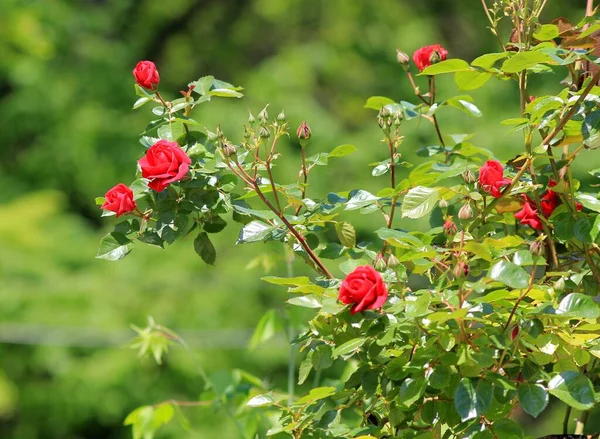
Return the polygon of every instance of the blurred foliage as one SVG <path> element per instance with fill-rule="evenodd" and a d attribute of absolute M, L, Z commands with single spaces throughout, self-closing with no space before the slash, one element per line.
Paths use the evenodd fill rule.
<path fill-rule="evenodd" d="M 410 99 L 412 92 L 394 57 L 397 46 L 409 53 L 423 44 L 442 43 L 452 55 L 469 60 L 496 47 L 493 37 L 484 33 L 485 16 L 476 1 L 345 0 L 172 0 L 168 2 L 152 0 L 3 0 L 0 9 L 0 148 L 0 255 L 0 370 L 0 437 L 8 439 L 127 438 L 132 434 L 122 426 L 125 414 L 139 406 L 174 398 L 196 400 L 203 386 L 193 359 L 182 350 L 172 349 L 160 368 L 123 348 L 133 332 L 126 331 L 130 323 L 143 325 L 147 315 L 187 336 L 185 330 L 238 329 L 228 351 L 221 344 L 194 343 L 194 333 L 188 334 L 197 360 L 211 374 L 241 366 L 263 379 L 285 382 L 287 348 L 278 343 L 266 344 L 251 352 L 240 349 L 247 341 L 243 334 L 257 323 L 267 307 L 283 306 L 277 290 L 258 280 L 265 267 L 283 271 L 282 254 L 270 256 L 270 247 L 257 260 L 255 248 L 233 248 L 236 230 L 219 237 L 217 269 L 205 267 L 188 244 L 168 249 L 138 248 L 135 256 L 116 265 L 93 259 L 99 237 L 100 213 L 93 200 L 121 179 L 131 175 L 131 165 L 144 151 L 135 139 L 148 120 L 146 111 L 130 112 L 135 99 L 131 69 L 141 59 L 153 59 L 161 72 L 161 87 L 173 96 L 190 81 L 208 73 L 245 88 L 244 100 L 213 102 L 194 116 L 212 130 L 218 123 L 235 141 L 249 109 L 256 112 L 268 102 L 275 113 L 284 108 L 293 125 L 308 119 L 313 131 L 312 149 L 326 151 L 348 142 L 360 149 L 352 158 L 328 168 L 336 175 L 334 190 L 351 189 L 353 183 L 369 190 L 370 169 L 352 167 L 352 163 L 381 160 L 386 153 L 378 147 L 379 130 L 371 112 L 362 108 L 367 96 L 378 95 Z M 509 131 L 497 125 L 518 103 L 517 90 L 507 83 L 498 82 L 472 94 L 484 114 L 480 135 L 472 141 L 495 151 L 501 160 L 514 156 Z M 197 431 L 184 437 L 235 437 L 235 426 L 224 416 L 201 408 L 188 410 Z M 549 18 L 561 15 L 575 19 L 582 15 L 585 2 L 551 2 L 547 12 Z M 429 128 L 406 132 L 405 154 L 436 140 Z M 458 113 L 440 114 L 440 123 L 468 133 L 473 122 Z M 289 161 L 277 171 L 283 176 L 296 176 L 297 168 Z M 311 184 L 323 188 L 332 177 L 316 173 Z M 161 431 L 161 437 L 183 437 L 177 425 Z M 598 161 L 590 156 L 588 170 L 599 166 Z M 553 427 L 536 428 L 535 433 L 553 432 Z M 445 87 L 455 87 L 451 80 L 440 84 L 441 93 Z M 292 141 L 287 146 L 299 157 Z M 409 227 L 428 227 L 415 221 Z"/>

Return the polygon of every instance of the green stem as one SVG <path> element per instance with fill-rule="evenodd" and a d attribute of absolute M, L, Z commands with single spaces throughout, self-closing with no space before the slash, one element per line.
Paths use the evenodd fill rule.
<path fill-rule="evenodd" d="M 572 408 L 571 406 L 567 406 L 566 408 L 565 415 L 563 422 L 563 434 L 566 435 L 568 434 L 568 429 Z"/>
<path fill-rule="evenodd" d="M 288 374 L 287 378 L 288 398 L 288 407 L 293 404 L 295 389 L 295 384 L 296 380 L 295 375 L 295 370 L 296 350 L 292 342 L 295 332 L 294 326 L 290 317 L 288 315 L 288 324 L 287 333 L 290 344 L 288 363 Z M 293 262 L 294 256 L 293 251 L 288 250 L 288 254 L 286 259 L 287 275 L 289 278 L 293 278 Z"/>
<path fill-rule="evenodd" d="M 576 425 L 574 434 L 582 434 L 584 433 L 585 425 L 589 416 L 591 410 L 587 410 L 582 412 L 580 416 L 576 421 Z"/>

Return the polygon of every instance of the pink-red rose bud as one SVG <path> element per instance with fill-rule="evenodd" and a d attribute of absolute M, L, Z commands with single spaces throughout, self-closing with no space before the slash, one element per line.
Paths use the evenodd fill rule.
<path fill-rule="evenodd" d="M 119 183 L 108 191 L 105 195 L 105 201 L 100 208 L 114 212 L 115 212 L 117 217 L 135 210 L 137 206 L 134 197 L 133 191 L 127 186 L 121 183 Z"/>
<path fill-rule="evenodd" d="M 463 261 L 461 261 L 455 266 L 454 271 L 454 276 L 457 278 L 467 277 L 469 273 L 469 268 L 467 263 Z"/>
<path fill-rule="evenodd" d="M 169 184 L 180 180 L 185 176 L 188 171 L 191 160 L 179 146 L 176 142 L 172 142 L 165 140 L 159 140 L 147 150 L 146 155 L 139 160 L 139 165 L 142 171 L 142 176 L 150 180 L 148 186 L 155 191 L 160 192 L 164 190 Z"/>
<path fill-rule="evenodd" d="M 305 122 L 307 121 L 303 121 L 300 125 L 297 130 L 297 135 L 298 139 L 303 140 L 309 140 L 311 136 L 311 131 L 310 126 Z"/>
<path fill-rule="evenodd" d="M 536 240 L 530 243 L 530 251 L 533 255 L 537 256 L 541 256 L 544 252 L 544 247 L 542 242 L 538 240 Z"/>
<path fill-rule="evenodd" d="M 464 204 L 459 211 L 458 216 L 461 220 L 468 220 L 472 218 L 473 216 L 473 211 L 469 203 Z"/>
<path fill-rule="evenodd" d="M 404 52 L 397 48 L 396 53 L 396 58 L 398 63 L 407 71 L 410 65 L 410 57 Z"/>
<path fill-rule="evenodd" d="M 448 53 L 446 49 L 439 45 L 429 45 L 421 48 L 415 51 L 413 55 L 413 60 L 419 71 L 423 71 L 423 70 L 431 65 L 446 59 Z"/>
<path fill-rule="evenodd" d="M 156 91 L 158 87 L 160 80 L 159 74 L 157 69 L 154 63 L 150 61 L 140 61 L 133 70 L 133 74 L 136 82 L 139 86 L 149 90 Z"/>
<path fill-rule="evenodd" d="M 451 216 L 447 217 L 444 223 L 443 228 L 444 233 L 449 236 L 457 233 L 457 227 L 453 221 Z"/>
<path fill-rule="evenodd" d="M 511 332 L 510 338 L 511 336 L 511 341 L 515 339 L 518 336 L 519 332 L 519 326 L 517 325 L 515 325 Z"/>
<path fill-rule="evenodd" d="M 500 189 L 511 182 L 509 178 L 504 178 L 503 173 L 504 172 L 502 164 L 498 161 L 494 160 L 489 160 L 480 168 L 479 175 L 479 183 L 482 189 L 496 198 L 499 198 L 501 194 Z"/>
<path fill-rule="evenodd" d="M 381 276 L 373 267 L 368 265 L 358 267 L 343 280 L 338 295 L 338 299 L 343 303 L 348 305 L 352 304 L 351 315 L 368 309 L 380 309 L 388 298 L 388 292 Z"/>

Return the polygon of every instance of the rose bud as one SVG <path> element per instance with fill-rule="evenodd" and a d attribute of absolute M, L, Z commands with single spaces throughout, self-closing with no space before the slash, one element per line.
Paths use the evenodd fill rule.
<path fill-rule="evenodd" d="M 259 132 L 259 137 L 264 139 L 268 139 L 270 136 L 271 135 L 268 129 L 262 126 Z"/>
<path fill-rule="evenodd" d="M 396 56 L 397 61 L 406 71 L 409 69 L 410 65 L 410 59 L 408 55 L 404 52 L 397 48 L 396 52 L 397 58 Z"/>
<path fill-rule="evenodd" d="M 158 71 L 154 63 L 150 61 L 140 61 L 133 70 L 133 74 L 135 78 L 136 82 L 139 86 L 149 90 L 153 91 L 157 90 L 160 80 Z"/>
<path fill-rule="evenodd" d="M 146 155 L 138 161 L 140 167 L 142 171 L 142 176 L 150 180 L 148 186 L 155 191 L 160 192 L 164 190 L 169 184 L 180 180 L 185 176 L 188 171 L 191 160 L 179 146 L 177 143 L 165 140 L 159 140 L 147 150 Z"/>
<path fill-rule="evenodd" d="M 227 142 L 222 146 L 223 154 L 227 157 L 229 157 L 235 154 L 237 150 L 236 146 L 231 143 Z"/>
<path fill-rule="evenodd" d="M 472 218 L 473 216 L 473 211 L 469 203 L 464 204 L 459 211 L 458 216 L 461 220 L 468 220 Z"/>
<path fill-rule="evenodd" d="M 467 169 L 466 171 L 461 174 L 462 177 L 466 184 L 467 183 L 468 184 L 473 183 L 477 180 L 471 170 Z"/>
<path fill-rule="evenodd" d="M 419 71 L 423 71 L 423 70 L 431 65 L 446 59 L 448 53 L 446 49 L 439 45 L 429 45 L 421 48 L 414 52 L 413 56 L 413 60 Z"/>
<path fill-rule="evenodd" d="M 516 338 L 519 333 L 519 326 L 517 325 L 515 325 L 511 332 L 510 338 L 511 336 L 511 341 L 512 341 Z"/>
<path fill-rule="evenodd" d="M 115 212 L 117 217 L 135 210 L 137 206 L 134 197 L 133 191 L 127 186 L 121 183 L 119 183 L 108 191 L 105 195 L 105 201 L 100 208 L 110 211 Z"/>
<path fill-rule="evenodd" d="M 266 124 L 268 120 L 268 116 L 267 107 L 265 107 L 258 115 L 258 119 L 261 124 Z"/>
<path fill-rule="evenodd" d="M 297 135 L 298 139 L 303 140 L 309 140 L 311 136 L 311 131 L 310 126 L 305 122 L 307 121 L 303 121 L 300 125 L 297 130 Z"/>
<path fill-rule="evenodd" d="M 276 119 L 279 122 L 285 122 L 286 118 L 285 112 L 282 110 L 278 115 Z"/>
<path fill-rule="evenodd" d="M 374 268 L 368 265 L 358 267 L 343 280 L 338 293 L 338 299 L 343 303 L 348 305 L 352 304 L 351 315 L 368 309 L 380 309 L 388 297 L 388 292 L 381 276 Z"/>
<path fill-rule="evenodd" d="M 458 278 L 467 277 L 469 273 L 469 268 L 467 263 L 463 261 L 460 261 L 455 267 L 453 273 L 456 278 Z"/>
<path fill-rule="evenodd" d="M 446 209 L 449 205 L 447 201 L 448 200 L 446 200 L 442 198 L 438 203 L 438 206 L 442 209 Z"/>
<path fill-rule="evenodd" d="M 387 266 L 390 268 L 394 268 L 400 265 L 400 262 L 394 254 L 393 253 L 388 257 Z"/>
<path fill-rule="evenodd" d="M 380 254 L 378 254 L 375 259 L 375 269 L 378 271 L 385 271 L 387 264 L 385 258 Z"/>
<path fill-rule="evenodd" d="M 503 166 L 499 161 L 493 160 L 489 160 L 480 168 L 479 175 L 479 183 L 482 189 L 496 198 L 501 197 L 500 188 L 511 183 L 511 180 L 503 177 Z"/>
<path fill-rule="evenodd" d="M 540 256 L 542 255 L 544 251 L 544 247 L 542 242 L 538 240 L 534 240 L 536 241 L 531 242 L 529 250 L 533 254 L 531 255 Z"/>
<path fill-rule="evenodd" d="M 457 233 L 457 228 L 455 224 L 452 220 L 452 216 L 448 216 L 445 221 L 443 226 L 443 230 L 445 234 L 449 236 L 454 234 Z"/>
<path fill-rule="evenodd" d="M 255 118 L 252 114 L 252 113 L 249 112 L 248 121 L 248 122 L 251 126 L 255 123 L 256 119 Z"/>

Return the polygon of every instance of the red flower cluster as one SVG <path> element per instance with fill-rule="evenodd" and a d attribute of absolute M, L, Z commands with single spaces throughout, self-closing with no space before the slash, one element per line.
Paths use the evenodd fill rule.
<path fill-rule="evenodd" d="M 378 309 L 384 304 L 388 297 L 388 292 L 380 274 L 371 265 L 367 265 L 358 267 L 344 279 L 339 290 L 338 299 L 345 304 L 352 304 L 351 313 L 352 314 L 369 309 Z"/>
<path fill-rule="evenodd" d="M 139 164 L 142 172 L 142 176 L 151 180 L 148 185 L 152 189 L 158 192 L 163 191 L 170 183 L 181 180 L 188 171 L 191 160 L 179 146 L 178 143 L 169 141 L 163 139 L 158 141 L 147 150 L 146 155 L 139 160 Z"/>
<path fill-rule="evenodd" d="M 436 45 L 432 45 L 423 47 L 415 51 L 413 55 L 413 60 L 419 71 L 422 71 L 429 66 L 438 62 L 446 60 L 448 54 L 447 50 L 437 43 Z"/>
<path fill-rule="evenodd" d="M 158 71 L 154 63 L 150 61 L 140 61 L 133 70 L 133 74 L 138 85 L 146 89 L 154 91 L 158 89 L 160 79 Z"/>
<path fill-rule="evenodd" d="M 522 209 L 514 215 L 523 225 L 528 225 L 537 230 L 542 230 L 543 228 L 542 221 L 538 215 L 538 211 L 535 207 L 535 203 L 528 197 L 524 195 L 525 202 Z M 541 197 L 540 202 L 543 214 L 546 218 L 550 217 L 553 212 L 560 203 L 560 200 L 558 194 L 550 189 L 547 189 Z M 557 182 L 550 180 L 548 184 L 549 188 L 556 186 Z M 576 210 L 581 210 L 583 206 L 579 203 L 575 202 Z"/>
<path fill-rule="evenodd" d="M 482 188 L 493 196 L 499 198 L 501 194 L 500 192 L 500 188 L 510 183 L 511 179 L 504 178 L 503 173 L 503 166 L 499 161 L 493 160 L 489 160 L 480 168 L 479 175 L 479 183 Z"/>
<path fill-rule="evenodd" d="M 115 212 L 117 217 L 135 210 L 137 206 L 134 197 L 133 191 L 127 186 L 121 183 L 110 189 L 105 195 L 105 201 L 100 208 L 114 212 Z"/>

